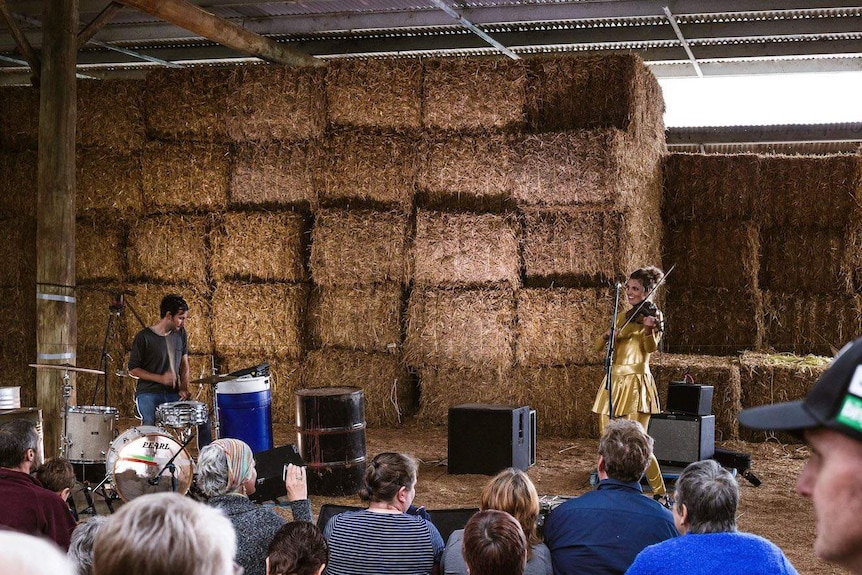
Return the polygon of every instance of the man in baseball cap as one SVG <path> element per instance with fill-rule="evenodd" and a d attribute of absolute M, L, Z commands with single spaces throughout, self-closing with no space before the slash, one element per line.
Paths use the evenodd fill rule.
<path fill-rule="evenodd" d="M 811 455 L 797 481 L 797 492 L 812 500 L 815 511 L 817 531 L 814 547 L 816 555 L 822 559 L 845 567 L 853 573 L 862 575 L 862 460 L 862 337 L 846 345 L 835 357 L 804 399 L 743 410 L 739 415 L 741 425 L 754 429 L 788 431 L 798 435 L 810 446 Z"/>

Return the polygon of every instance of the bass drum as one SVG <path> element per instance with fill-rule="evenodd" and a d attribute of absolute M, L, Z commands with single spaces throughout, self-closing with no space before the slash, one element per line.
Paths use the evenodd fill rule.
<path fill-rule="evenodd" d="M 193 461 L 182 445 L 162 429 L 154 426 L 139 426 L 128 429 L 114 440 L 106 456 L 106 467 L 109 471 L 114 488 L 123 500 L 128 502 L 136 497 L 151 493 L 176 491 L 181 494 L 186 494 L 192 484 L 194 469 Z M 165 466 L 175 456 L 173 462 L 175 469 L 173 476 Z"/>

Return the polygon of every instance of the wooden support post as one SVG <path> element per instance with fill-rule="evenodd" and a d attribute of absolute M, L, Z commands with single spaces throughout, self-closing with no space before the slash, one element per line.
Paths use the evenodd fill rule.
<path fill-rule="evenodd" d="M 77 336 L 75 294 L 75 194 L 76 65 L 78 14 L 78 0 L 44 2 L 43 15 L 43 38 L 38 150 L 38 166 L 36 308 L 37 363 L 75 363 Z M 46 458 L 58 452 L 62 427 L 63 384 L 61 371 L 39 369 L 36 375 L 37 406 L 42 409 Z M 74 385 L 74 372 L 70 380 Z"/>
<path fill-rule="evenodd" d="M 123 4 L 140 10 L 220 44 L 271 62 L 296 66 L 318 66 L 325 65 L 324 61 L 288 47 L 207 12 L 186 0 L 118 0 Z"/>

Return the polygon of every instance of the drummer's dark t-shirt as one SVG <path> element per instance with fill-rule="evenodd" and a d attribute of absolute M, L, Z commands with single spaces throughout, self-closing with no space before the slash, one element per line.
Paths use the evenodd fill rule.
<path fill-rule="evenodd" d="M 157 334 L 148 327 L 138 332 L 133 341 L 128 366 L 129 370 L 140 368 L 152 373 L 162 374 L 171 369 L 171 358 L 168 347 L 172 347 L 174 362 L 174 371 L 179 375 L 182 357 L 188 353 L 188 340 L 185 328 L 173 331 L 165 337 Z M 167 390 L 165 386 L 156 382 L 139 379 L 136 388 L 136 396 L 142 393 L 161 392 Z"/>

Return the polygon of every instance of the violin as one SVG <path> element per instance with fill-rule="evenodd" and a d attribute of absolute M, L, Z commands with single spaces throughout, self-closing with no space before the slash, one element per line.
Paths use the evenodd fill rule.
<path fill-rule="evenodd" d="M 643 323 L 643 318 L 648 317 L 653 317 L 658 319 L 659 310 L 654 302 L 647 300 L 637 306 L 633 307 L 627 311 L 625 315 L 627 322 L 632 322 Z M 664 327 L 664 323 L 661 319 L 656 325 L 654 329 L 657 331 L 663 331 Z"/>

